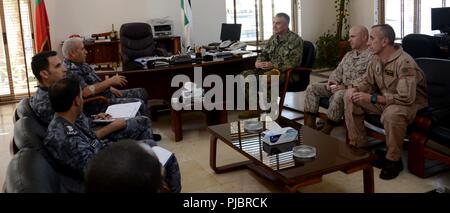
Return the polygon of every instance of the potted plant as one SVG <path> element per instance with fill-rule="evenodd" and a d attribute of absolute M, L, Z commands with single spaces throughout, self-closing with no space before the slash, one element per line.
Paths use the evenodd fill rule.
<path fill-rule="evenodd" d="M 339 62 L 338 51 L 339 41 L 335 34 L 331 32 L 329 30 L 320 36 L 316 43 L 317 49 L 317 59 L 315 65 L 316 68 L 335 67 Z"/>
<path fill-rule="evenodd" d="M 336 18 L 336 31 L 333 33 L 329 30 L 319 37 L 318 41 L 316 43 L 318 51 L 316 66 L 317 68 L 330 67 L 336 67 L 339 62 L 350 48 L 348 41 L 348 29 L 349 31 L 348 18 L 349 15 L 348 10 L 348 6 L 349 0 L 335 0 Z"/>
<path fill-rule="evenodd" d="M 348 5 L 350 0 L 335 0 L 335 8 L 337 13 L 336 18 L 337 24 L 336 35 L 339 41 L 339 52 L 338 50 L 339 59 L 342 59 L 346 52 L 349 50 L 350 46 L 348 40 L 348 29 L 349 31 L 348 18 L 349 14 L 348 9 Z"/>

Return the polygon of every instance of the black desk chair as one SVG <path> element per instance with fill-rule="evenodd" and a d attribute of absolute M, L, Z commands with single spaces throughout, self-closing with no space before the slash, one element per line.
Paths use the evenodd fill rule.
<path fill-rule="evenodd" d="M 444 57 L 442 56 L 440 48 L 434 37 L 432 36 L 421 34 L 410 34 L 406 36 L 405 36 L 402 41 L 402 46 L 403 50 L 409 54 L 414 58 L 424 57 L 433 58 L 440 58 Z"/>
<path fill-rule="evenodd" d="M 134 61 L 135 59 L 148 56 L 153 56 L 157 55 L 168 56 L 167 51 L 156 47 L 151 27 L 148 23 L 126 23 L 121 26 L 120 31 L 121 50 L 122 54 L 123 68 L 124 71 L 129 70 L 136 70 L 144 68 L 142 64 Z"/>
<path fill-rule="evenodd" d="M 450 83 L 448 79 L 450 79 L 450 60 L 427 58 L 418 58 L 416 61 L 426 75 L 427 83 L 429 106 L 422 114 L 425 118 L 421 125 L 417 129 L 411 137 L 411 143 L 409 147 L 408 169 L 414 174 L 420 177 L 427 177 L 450 167 Z"/>
<path fill-rule="evenodd" d="M 286 70 L 285 73 L 284 85 L 280 89 L 280 93 L 279 114 L 281 115 L 284 108 L 284 104 L 285 98 L 287 92 L 300 92 L 305 90 L 309 84 L 310 80 L 310 76 L 315 60 L 315 48 L 312 42 L 308 41 L 304 41 L 303 45 L 303 53 L 301 65 L 298 67 Z"/>

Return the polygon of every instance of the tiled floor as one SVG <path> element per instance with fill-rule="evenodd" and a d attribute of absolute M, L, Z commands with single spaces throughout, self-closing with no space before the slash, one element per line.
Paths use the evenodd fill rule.
<path fill-rule="evenodd" d="M 173 140 L 174 136 L 171 130 L 169 117 L 169 113 L 163 113 L 159 118 L 158 122 L 153 123 L 157 133 L 162 133 L 163 139 L 159 144 L 175 153 L 179 161 L 182 177 L 182 192 L 222 192 L 226 193 L 245 192 L 255 193 L 262 192 L 279 192 L 282 190 L 273 185 L 268 181 L 245 169 L 233 172 L 217 175 L 209 168 L 209 135 L 206 131 L 206 127 L 203 114 L 194 112 L 183 114 L 183 141 L 176 143 Z M 406 169 L 402 172 L 398 178 L 390 181 L 385 181 L 378 178 L 380 170 L 375 167 L 375 192 L 415 192 L 419 193 L 429 191 L 437 187 L 445 186 L 450 188 L 450 172 L 444 173 L 424 180 L 413 175 Z M 323 181 L 318 184 L 310 186 L 300 190 L 302 192 L 363 192 L 362 171 L 349 175 L 338 172 L 323 177 Z M 12 116 L 15 105 L 2 105 L 0 111 L 0 183 L 3 183 L 7 165 L 11 157 L 9 151 L 9 142 L 12 136 L 13 129 L 12 122 Z M 218 165 L 244 160 L 244 158 L 220 142 L 218 145 L 218 161 Z M 345 135 L 345 131 L 342 127 L 333 131 L 332 135 L 338 138 L 343 139 Z M 312 75 L 311 82 L 315 82 L 324 80 L 323 78 Z M 237 113 L 230 113 L 229 121 L 237 120 Z"/>

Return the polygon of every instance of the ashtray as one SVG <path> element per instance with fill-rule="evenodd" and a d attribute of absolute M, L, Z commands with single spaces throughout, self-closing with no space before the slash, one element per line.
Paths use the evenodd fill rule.
<path fill-rule="evenodd" d="M 292 151 L 294 156 L 300 158 L 314 158 L 316 155 L 316 148 L 311 146 L 305 145 L 301 145 L 293 147 Z"/>
<path fill-rule="evenodd" d="M 245 121 L 244 124 L 244 130 L 249 133 L 259 133 L 263 131 L 263 126 L 262 122 L 258 121 L 250 120 L 252 121 Z"/>

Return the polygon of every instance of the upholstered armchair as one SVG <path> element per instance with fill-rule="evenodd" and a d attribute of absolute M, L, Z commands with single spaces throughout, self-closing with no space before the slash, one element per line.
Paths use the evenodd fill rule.
<path fill-rule="evenodd" d="M 315 60 L 315 48 L 312 42 L 308 41 L 304 41 L 303 53 L 301 66 L 286 70 L 284 82 L 284 85 L 281 85 L 280 89 L 280 93 L 279 114 L 281 115 L 283 108 L 284 110 L 284 105 L 285 97 L 287 92 L 299 92 L 305 90 L 309 84 L 310 80 L 310 76 Z"/>

